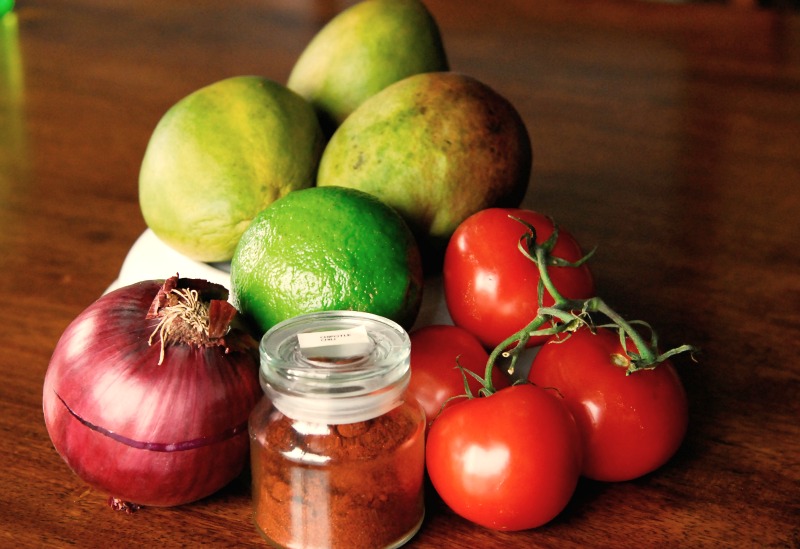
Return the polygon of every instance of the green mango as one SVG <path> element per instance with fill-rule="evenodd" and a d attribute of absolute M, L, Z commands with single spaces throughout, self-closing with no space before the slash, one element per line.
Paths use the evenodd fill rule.
<path fill-rule="evenodd" d="M 347 118 L 330 139 L 323 153 L 317 176 L 317 185 L 351 187 L 372 194 L 399 212 L 417 237 L 425 265 L 429 272 L 439 268 L 446 243 L 459 224 L 473 213 L 488 207 L 515 207 L 520 204 L 528 188 L 533 158 L 531 142 L 525 124 L 511 103 L 488 86 L 472 77 L 452 72 L 435 72 L 414 75 L 389 86 L 366 101 Z"/>
<path fill-rule="evenodd" d="M 330 135 L 341 122 L 366 99 L 394 82 L 418 73 L 447 70 L 449 66 L 437 23 L 420 0 L 366 0 L 344 10 L 326 24 L 311 40 L 296 62 L 287 81 L 287 86 L 307 99 L 315 108 L 326 134 Z"/>
<path fill-rule="evenodd" d="M 255 216 L 275 200 L 294 190 L 313 186 L 325 139 L 314 111 L 307 101 L 281 84 L 259 76 L 237 76 L 213 83 L 186 96 L 170 108 L 159 121 L 147 145 L 139 175 L 139 203 L 146 224 L 162 241 L 189 258 L 206 262 L 221 262 L 230 260 L 241 235 Z"/>

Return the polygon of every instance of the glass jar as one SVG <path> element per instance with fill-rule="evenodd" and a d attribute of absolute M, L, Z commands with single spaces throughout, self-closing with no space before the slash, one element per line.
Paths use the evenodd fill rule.
<path fill-rule="evenodd" d="M 333 311 L 305 315 L 279 323 L 265 334 L 260 344 L 261 364 L 260 377 L 265 396 L 250 416 L 251 462 L 255 525 L 270 544 L 288 548 L 363 548 L 400 547 L 420 529 L 424 514 L 423 484 L 425 415 L 419 403 L 405 396 L 410 374 L 409 363 L 410 341 L 407 333 L 395 322 L 369 313 Z"/>

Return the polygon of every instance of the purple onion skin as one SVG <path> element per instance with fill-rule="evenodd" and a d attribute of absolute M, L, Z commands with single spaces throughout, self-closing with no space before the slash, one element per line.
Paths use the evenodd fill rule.
<path fill-rule="evenodd" d="M 258 380 L 257 347 L 225 354 L 224 347 L 197 347 L 180 344 L 166 347 L 163 363 L 159 365 L 160 346 L 157 336 L 152 346 L 147 343 L 158 321 L 144 319 L 162 281 L 145 281 L 113 291 L 94 302 L 67 327 L 56 346 L 45 377 L 43 392 L 44 419 L 53 445 L 72 470 L 91 487 L 124 501 L 149 506 L 175 506 L 201 499 L 221 489 L 241 473 L 248 461 L 249 444 L 246 423 L 250 412 L 263 395 Z"/>

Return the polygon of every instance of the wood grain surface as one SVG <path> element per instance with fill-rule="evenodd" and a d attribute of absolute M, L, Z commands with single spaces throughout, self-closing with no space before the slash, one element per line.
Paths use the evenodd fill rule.
<path fill-rule="evenodd" d="M 703 349 L 697 364 L 682 356 L 676 362 L 692 402 L 689 432 L 680 452 L 662 469 L 636 481 L 614 484 L 582 481 L 569 507 L 553 522 L 536 530 L 506 534 L 483 529 L 454 516 L 430 492 L 426 521 L 410 547 L 800 547 L 800 49 L 800 18 L 796 13 L 717 5 L 617 1 L 427 0 L 440 26 L 453 69 L 479 78 L 507 97 L 520 110 L 532 137 L 536 158 L 525 205 L 551 215 L 587 246 L 599 248 L 592 263 L 601 296 L 626 316 L 650 320 L 668 346 L 691 342 Z M 65 326 L 115 279 L 128 250 L 145 228 L 138 206 L 137 177 L 145 147 L 156 122 L 173 103 L 195 89 L 228 76 L 257 73 L 283 83 L 308 40 L 332 15 L 353 2 L 277 0 L 188 1 L 18 0 L 15 12 L 0 24 L 0 290 L 3 347 L 0 359 L 0 545 L 6 547 L 84 547 L 161 546 L 256 547 L 262 543 L 252 524 L 247 475 L 218 494 L 197 503 L 173 509 L 146 508 L 132 515 L 110 511 L 103 495 L 90 490 L 70 472 L 51 445 L 42 418 L 41 389 L 50 354 Z"/>

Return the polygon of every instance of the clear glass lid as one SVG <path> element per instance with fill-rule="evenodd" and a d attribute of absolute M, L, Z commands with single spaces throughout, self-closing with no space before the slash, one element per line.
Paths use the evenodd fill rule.
<path fill-rule="evenodd" d="M 279 411 L 296 420 L 333 424 L 352 423 L 377 417 L 400 404 L 410 376 L 409 361 L 410 341 L 407 333 L 400 325 L 388 319 L 373 314 L 349 311 L 328 311 L 299 316 L 277 324 L 263 336 L 260 346 L 261 365 L 260 376 L 265 393 Z"/>

